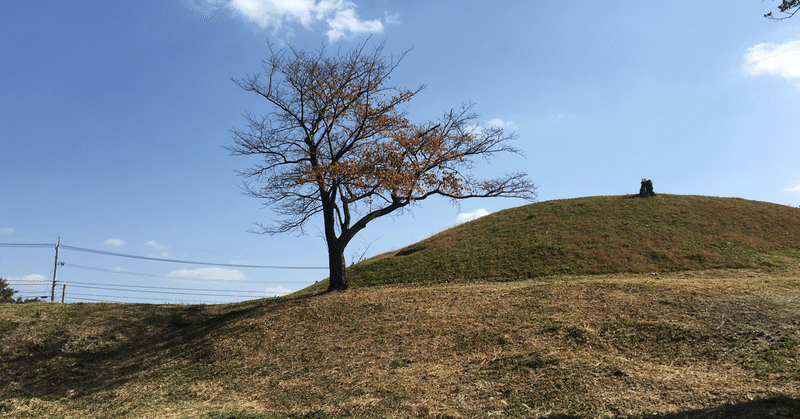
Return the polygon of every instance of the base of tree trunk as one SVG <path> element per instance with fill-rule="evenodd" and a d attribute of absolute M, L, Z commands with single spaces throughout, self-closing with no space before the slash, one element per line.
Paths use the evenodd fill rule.
<path fill-rule="evenodd" d="M 326 292 L 343 291 L 348 289 L 348 285 L 347 284 L 340 281 L 329 281 L 329 286 Z"/>

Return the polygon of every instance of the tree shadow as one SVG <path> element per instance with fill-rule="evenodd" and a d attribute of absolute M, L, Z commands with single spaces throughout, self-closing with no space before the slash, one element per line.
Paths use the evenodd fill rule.
<path fill-rule="evenodd" d="M 622 416 L 617 416 L 616 419 L 759 419 L 763 418 L 778 419 L 800 418 L 800 399 L 783 396 L 777 396 L 772 398 L 760 399 L 734 404 L 727 404 L 716 407 L 684 411 L 666 414 Z M 564 414 L 553 414 L 537 418 L 541 419 L 584 419 L 587 417 Z"/>
<path fill-rule="evenodd" d="M 800 399 L 792 398 L 784 396 L 777 396 L 772 398 L 760 399 L 734 404 L 727 404 L 715 407 L 667 414 L 642 416 L 642 419 L 742 419 L 768 418 L 777 419 L 800 418 Z"/>
<path fill-rule="evenodd" d="M 34 397 L 46 400 L 54 400 L 68 396 L 88 395 L 103 390 L 113 390 L 144 374 L 151 374 L 159 364 L 175 361 L 195 362 L 209 355 L 209 337 L 215 329 L 271 308 L 288 300 L 252 302 L 233 306 L 229 309 L 213 310 L 201 305 L 189 306 L 126 305 L 108 308 L 116 313 L 113 319 L 98 317 L 74 320 L 76 316 L 90 316 L 100 308 L 86 305 L 58 311 L 60 315 L 72 316 L 73 320 L 35 321 L 17 326 L 20 334 L 37 334 L 37 339 L 24 339 L 3 347 L 9 348 L 0 353 L 0 397 Z M 85 333 L 76 339 L 75 322 L 98 333 Z M 47 306 L 41 306 L 42 313 L 47 312 Z"/>

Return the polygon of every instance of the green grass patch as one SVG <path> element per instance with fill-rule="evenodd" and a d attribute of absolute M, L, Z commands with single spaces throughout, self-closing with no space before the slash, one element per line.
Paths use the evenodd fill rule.
<path fill-rule="evenodd" d="M 416 244 L 357 264 L 349 269 L 352 286 L 368 286 L 399 283 L 498 281 L 520 280 L 557 275 L 664 272 L 708 269 L 785 268 L 785 260 L 796 260 L 800 255 L 800 209 L 775 204 L 731 198 L 659 194 L 647 199 L 624 196 L 606 196 L 548 201 L 505 210 L 447 230 Z"/>

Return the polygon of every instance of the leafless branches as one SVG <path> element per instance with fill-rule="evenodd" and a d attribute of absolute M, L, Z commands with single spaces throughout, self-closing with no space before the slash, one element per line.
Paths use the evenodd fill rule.
<path fill-rule="evenodd" d="M 352 238 L 371 221 L 434 195 L 439 195 L 455 200 L 476 197 L 515 197 L 534 200 L 536 187 L 522 171 L 494 179 L 480 180 L 472 177 L 473 166 L 500 153 L 521 153 L 507 143 L 517 138 L 497 127 L 480 128 L 472 104 L 464 104 L 445 113 L 437 122 L 418 125 L 411 123 L 402 107 L 426 86 L 411 90 L 389 86 L 390 76 L 408 52 L 389 60 L 383 57 L 384 43 L 367 50 L 368 41 L 351 51 L 328 55 L 324 45 L 312 53 L 294 49 L 270 50 L 271 54 L 263 63 L 264 72 L 234 81 L 237 85 L 266 99 L 271 106 L 271 112 L 262 117 L 246 113 L 247 129 L 233 131 L 234 145 L 227 148 L 232 155 L 258 157 L 254 165 L 237 173 L 243 178 L 242 189 L 248 195 L 260 199 L 280 217 L 272 225 L 257 224 L 262 232 L 273 234 L 300 230 L 317 214 L 322 214 L 329 252 L 341 253 Z M 341 263 L 332 257 L 331 266 Z"/>

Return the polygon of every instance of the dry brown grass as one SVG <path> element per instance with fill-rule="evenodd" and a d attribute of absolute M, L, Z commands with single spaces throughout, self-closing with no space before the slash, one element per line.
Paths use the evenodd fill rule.
<path fill-rule="evenodd" d="M 800 209 L 738 199 L 661 195 L 644 200 L 621 197 L 594 197 L 540 203 L 501 212 L 438 234 L 427 240 L 356 266 L 351 291 L 320 295 L 324 282 L 289 297 L 218 306 L 163 306 L 124 304 L 29 304 L 0 306 L 0 418 L 189 418 L 230 419 L 354 417 L 546 417 L 550 418 L 595 417 L 800 417 Z"/>
<path fill-rule="evenodd" d="M 800 397 L 800 281 L 795 271 L 781 274 L 750 270 L 712 270 L 686 273 L 552 277 L 526 282 L 383 286 L 308 297 L 267 300 L 225 306 L 62 305 L 41 303 L 0 308 L 4 333 L 0 349 L 0 400 L 11 410 L 0 417 L 129 418 L 160 417 L 268 417 L 269 412 L 320 412 L 347 417 L 544 417 L 556 414 L 595 417 L 698 412 L 703 415 L 730 403 L 742 408 L 768 400 L 782 400 L 775 409 L 789 409 Z M 227 411 L 230 416 L 212 416 Z"/>

